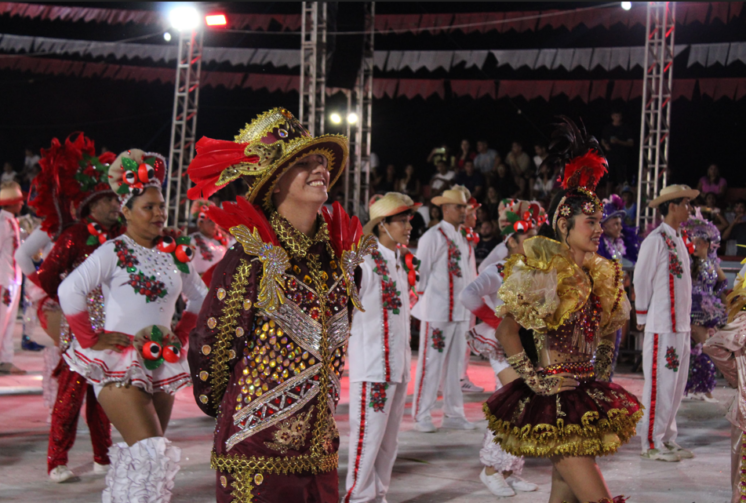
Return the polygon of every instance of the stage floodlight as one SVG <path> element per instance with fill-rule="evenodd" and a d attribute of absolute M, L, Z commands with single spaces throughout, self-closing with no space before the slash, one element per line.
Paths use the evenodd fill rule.
<path fill-rule="evenodd" d="M 212 27 L 227 26 L 227 21 L 226 16 L 223 14 L 213 14 L 205 16 L 206 25 Z"/>
<path fill-rule="evenodd" d="M 172 34 L 171 36 L 170 32 L 166 31 L 165 33 L 164 31 L 163 37 L 166 42 L 170 42 L 172 39 Z"/>
<path fill-rule="evenodd" d="M 201 19 L 199 12 L 194 7 L 185 5 L 183 6 L 179 6 L 172 9 L 169 14 L 169 20 L 173 28 L 179 31 L 189 31 L 194 30 L 199 27 Z"/>
<path fill-rule="evenodd" d="M 341 116 L 337 113 L 335 112 L 330 115 L 330 121 L 334 124 L 340 124 L 342 120 Z"/>
<path fill-rule="evenodd" d="M 628 11 L 631 9 L 632 5 L 632 3 L 630 2 L 621 2 L 621 6 L 624 10 Z"/>
<path fill-rule="evenodd" d="M 349 124 L 353 124 L 357 123 L 358 119 L 358 117 L 356 113 L 349 113 L 347 117 L 347 121 Z"/>

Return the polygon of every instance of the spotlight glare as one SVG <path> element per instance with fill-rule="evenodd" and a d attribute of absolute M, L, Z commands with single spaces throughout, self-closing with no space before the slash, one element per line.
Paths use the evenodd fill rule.
<path fill-rule="evenodd" d="M 632 3 L 630 2 L 621 2 L 621 6 L 625 11 L 629 11 L 631 9 L 632 5 Z"/>
<path fill-rule="evenodd" d="M 337 113 L 335 112 L 330 115 L 330 121 L 335 124 L 340 124 L 342 120 L 341 116 Z"/>
<path fill-rule="evenodd" d="M 205 18 L 207 26 L 227 26 L 227 20 L 225 14 L 214 14 L 212 15 L 207 15 Z"/>
<path fill-rule="evenodd" d="M 173 28 L 179 31 L 188 31 L 196 29 L 199 25 L 201 20 L 200 15 L 194 7 L 184 5 L 176 7 L 169 12 L 169 20 Z"/>
<path fill-rule="evenodd" d="M 358 119 L 358 117 L 356 113 L 349 113 L 347 117 L 347 122 L 351 124 L 353 124 L 357 123 Z"/>
<path fill-rule="evenodd" d="M 170 42 L 172 39 L 172 35 L 169 33 L 171 32 L 166 31 L 163 35 L 163 37 L 166 42 Z"/>

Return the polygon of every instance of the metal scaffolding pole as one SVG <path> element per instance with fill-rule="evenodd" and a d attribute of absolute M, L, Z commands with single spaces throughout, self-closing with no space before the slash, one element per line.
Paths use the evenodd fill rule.
<path fill-rule="evenodd" d="M 675 2 L 649 2 L 647 8 L 646 38 L 645 47 L 643 93 L 637 195 L 637 213 L 636 224 L 641 231 L 645 231 L 646 226 L 654 221 L 655 210 L 647 207 L 648 201 L 653 200 L 667 183 L 666 172 L 669 156 L 670 121 L 674 50 Z"/>
<path fill-rule="evenodd" d="M 352 199 L 353 213 L 360 218 L 367 217 L 368 203 L 370 199 L 371 150 L 372 111 L 374 56 L 374 40 L 375 2 L 365 3 L 365 14 L 362 58 L 355 89 L 356 114 L 358 119 L 355 133 L 353 173 L 353 195 Z"/>
<path fill-rule="evenodd" d="M 165 199 L 168 216 L 167 225 L 186 228 L 189 214 L 187 201 L 187 191 L 189 187 L 189 180 L 184 176 L 189 165 L 194 156 L 201 66 L 203 42 L 203 33 L 201 28 L 193 31 L 179 34 L 175 89 L 171 134 L 171 144 L 169 153 L 167 182 Z"/>
<path fill-rule="evenodd" d="M 327 11 L 327 6 L 325 2 L 302 2 L 301 53 L 300 96 L 299 119 L 313 137 L 324 134 L 325 116 L 326 82 Z"/>

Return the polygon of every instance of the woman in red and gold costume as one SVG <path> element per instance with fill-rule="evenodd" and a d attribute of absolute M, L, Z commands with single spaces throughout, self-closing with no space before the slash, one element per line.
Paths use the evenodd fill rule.
<path fill-rule="evenodd" d="M 505 280 L 498 293 L 504 304 L 498 308 L 497 316 L 504 319 L 495 333 L 514 372 L 515 379 L 490 397 L 484 407 L 490 429 L 503 449 L 513 455 L 549 458 L 553 464 L 551 503 L 624 502 L 622 495 L 612 498 L 594 457 L 613 453 L 635 433 L 635 426 L 643 412 L 638 400 L 620 386 L 609 382 L 616 330 L 629 318 L 629 303 L 622 287 L 622 272 L 619 265 L 596 254 L 601 234 L 602 206 L 593 190 L 606 169 L 606 162 L 594 137 L 588 137 L 566 118 L 554 134 L 552 153 L 564 166 L 563 189 L 554 197 L 548 213 L 549 221 L 539 230 L 539 236 L 524 241 L 525 255 L 512 255 L 505 264 Z"/>
<path fill-rule="evenodd" d="M 206 300 L 190 338 L 189 355 L 195 398 L 204 412 L 217 420 L 211 464 L 217 471 L 217 502 L 335 503 L 338 499 L 338 459 L 339 435 L 333 415 L 338 401 L 353 307 L 360 308 L 356 277 L 365 254 L 375 245 L 370 236 L 364 237 L 358 218 L 350 219 L 337 202 L 333 214 L 319 213 L 328 196 L 327 191 L 342 174 L 348 155 L 348 139 L 334 134 L 313 138 L 293 115 L 281 107 L 261 114 L 231 142 L 202 138 L 197 144 L 197 154 L 188 171 L 196 186 L 189 193 L 190 198 L 207 197 L 231 181 L 243 176 L 250 188 L 245 198 L 208 209 L 208 217 L 235 237 L 238 244 L 230 248 L 215 269 Z"/>

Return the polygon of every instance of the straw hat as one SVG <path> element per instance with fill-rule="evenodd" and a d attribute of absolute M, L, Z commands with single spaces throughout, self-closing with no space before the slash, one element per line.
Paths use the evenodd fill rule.
<path fill-rule="evenodd" d="M 412 199 L 407 195 L 395 192 L 390 192 L 382 196 L 375 198 L 369 208 L 370 220 L 363 228 L 364 234 L 371 234 L 374 227 L 380 223 L 385 217 L 393 216 L 408 210 L 416 211 L 422 204 L 420 203 L 414 203 Z"/>
<path fill-rule="evenodd" d="M 10 206 L 24 201 L 24 197 L 20 185 L 16 182 L 12 181 L 0 184 L 0 206 Z"/>
<path fill-rule="evenodd" d="M 345 167 L 348 156 L 348 139 L 340 135 L 324 135 L 314 138 L 288 110 L 283 108 L 275 108 L 260 115 L 238 133 L 234 141 L 217 140 L 204 137 L 196 143 L 197 154 L 188 168 L 189 177 L 196 185 L 187 192 L 190 199 L 207 198 L 232 181 L 243 177 L 250 189 L 245 197 L 249 202 L 261 206 L 266 212 L 274 207 L 271 198 L 276 184 L 285 172 L 304 156 L 315 154 L 325 157 L 330 177 L 328 190 L 336 183 Z"/>
<path fill-rule="evenodd" d="M 431 200 L 432 204 L 439 206 L 446 204 L 468 205 L 468 201 L 470 197 L 470 193 L 465 187 L 456 185 L 451 189 L 443 191 L 442 196 L 436 196 Z"/>
<path fill-rule="evenodd" d="M 686 185 L 681 184 L 676 184 L 674 185 L 670 185 L 662 189 L 659 196 L 648 203 L 648 207 L 653 208 L 657 208 L 661 203 L 679 198 L 686 198 L 695 199 L 701 192 Z"/>

